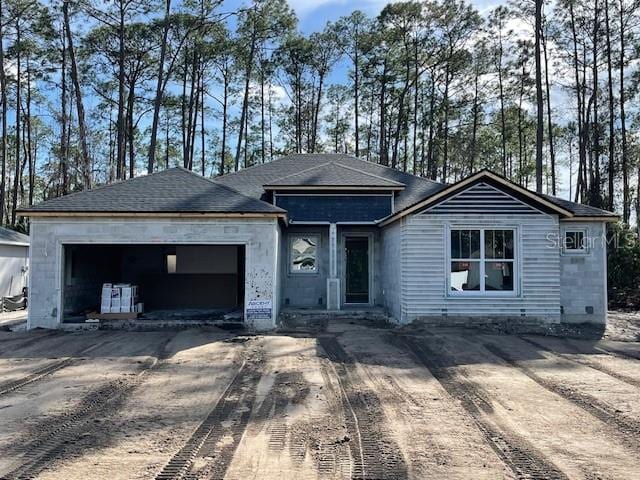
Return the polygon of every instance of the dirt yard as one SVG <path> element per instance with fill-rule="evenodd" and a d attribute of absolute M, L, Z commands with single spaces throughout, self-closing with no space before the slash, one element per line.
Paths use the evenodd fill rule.
<path fill-rule="evenodd" d="M 632 479 L 640 476 L 640 344 L 607 338 L 598 341 L 454 330 L 396 330 L 338 322 L 315 331 L 249 336 L 211 328 L 176 332 L 0 332 L 0 478 L 83 479 L 173 479 L 182 478 L 275 479 L 352 478 L 383 479 L 513 479 Z"/>

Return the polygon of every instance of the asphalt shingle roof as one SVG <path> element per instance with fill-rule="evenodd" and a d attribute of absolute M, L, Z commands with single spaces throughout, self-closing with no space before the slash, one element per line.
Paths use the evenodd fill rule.
<path fill-rule="evenodd" d="M 305 185 L 334 186 L 365 186 L 406 187 L 395 194 L 395 211 L 400 212 L 447 188 L 445 184 L 413 175 L 347 155 L 335 154 L 297 154 L 286 156 L 272 162 L 255 166 L 211 180 L 180 167 L 81 192 L 71 194 L 19 210 L 26 215 L 30 212 L 141 213 L 287 213 L 268 202 L 269 197 L 263 186 Z M 614 213 L 551 196 L 541 195 L 547 200 L 581 217 L 616 217 Z"/>
<path fill-rule="evenodd" d="M 9 245 L 28 245 L 30 240 L 28 236 L 14 231 L 6 228 L 0 227 L 0 244 Z"/>
<path fill-rule="evenodd" d="M 308 169 L 288 175 L 284 177 L 270 182 L 267 186 L 274 187 L 297 186 L 340 187 L 387 187 L 403 189 L 405 184 L 360 170 L 353 167 L 344 165 L 338 162 L 332 161 L 312 167 Z"/>
<path fill-rule="evenodd" d="M 271 162 L 247 168 L 218 178 L 214 181 L 228 186 L 247 195 L 257 198 L 266 199 L 267 196 L 263 186 L 268 185 L 289 175 L 301 172 L 310 168 L 332 162 L 395 182 L 405 185 L 405 189 L 396 193 L 395 202 L 396 210 L 402 210 L 445 188 L 446 185 L 427 179 L 409 174 L 348 155 L 336 154 L 296 154 L 286 156 Z"/>
<path fill-rule="evenodd" d="M 285 213 L 285 211 L 273 205 L 240 193 L 227 186 L 214 182 L 186 169 L 178 167 L 81 192 L 71 194 L 53 199 L 37 205 L 20 210 L 23 212 L 65 212 L 162 213 Z"/>
<path fill-rule="evenodd" d="M 582 217 L 617 217 L 616 214 L 602 209 L 578 203 L 544 194 L 540 195 L 551 202 L 567 210 L 571 211 L 574 215 Z"/>

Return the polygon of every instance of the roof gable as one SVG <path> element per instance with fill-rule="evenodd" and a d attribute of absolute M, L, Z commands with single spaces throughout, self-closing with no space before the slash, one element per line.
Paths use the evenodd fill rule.
<path fill-rule="evenodd" d="M 434 194 L 429 196 L 409 207 L 392 215 L 381 223 L 381 227 L 409 214 L 425 210 L 432 206 L 440 203 L 471 187 L 476 184 L 483 183 L 489 184 L 517 199 L 535 208 L 547 213 L 554 213 L 569 218 L 574 216 L 572 211 L 556 203 L 551 201 L 539 194 L 530 191 L 502 177 L 487 170 L 483 170 L 445 188 Z"/>
<path fill-rule="evenodd" d="M 20 211 L 23 215 L 34 216 L 40 213 L 143 213 L 156 214 L 195 213 L 240 214 L 252 213 L 269 214 L 286 214 L 284 210 L 265 202 L 242 194 L 228 187 L 214 182 L 186 169 L 178 167 L 85 191 L 79 192 L 56 198 Z"/>
<path fill-rule="evenodd" d="M 541 214 L 542 211 L 523 201 L 513 196 L 508 194 L 498 187 L 483 181 L 479 181 L 465 189 L 426 209 L 421 213 L 438 214 L 483 214 L 488 213 L 502 215 L 516 214 L 521 215 Z"/>
<path fill-rule="evenodd" d="M 369 173 L 356 168 L 332 161 L 315 166 L 299 172 L 293 173 L 276 180 L 270 181 L 263 187 L 268 190 L 276 190 L 291 188 L 331 188 L 340 187 L 349 189 L 356 188 L 386 189 L 399 190 L 404 189 L 404 185 L 400 182 Z"/>
<path fill-rule="evenodd" d="M 215 182 L 229 186 L 247 195 L 257 198 L 268 199 L 264 186 L 291 174 L 298 173 L 313 167 L 331 162 L 335 162 L 348 167 L 406 185 L 404 190 L 395 192 L 395 209 L 401 210 L 410 206 L 447 186 L 426 178 L 420 177 L 369 161 L 342 154 L 295 154 L 282 157 L 271 162 L 254 166 L 216 178 Z"/>

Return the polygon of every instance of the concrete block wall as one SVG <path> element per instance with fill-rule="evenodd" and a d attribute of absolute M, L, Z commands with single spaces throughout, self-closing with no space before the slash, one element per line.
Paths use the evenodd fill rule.
<path fill-rule="evenodd" d="M 561 293 L 562 321 L 570 323 L 605 323 L 607 312 L 607 274 L 606 251 L 606 224 L 602 222 L 561 222 L 560 226 L 561 238 L 564 238 L 565 230 L 581 230 L 586 232 L 587 246 L 585 253 L 577 253 L 561 252 Z"/>
<path fill-rule="evenodd" d="M 329 229 L 327 225 L 317 226 L 310 225 L 306 226 L 290 226 L 281 233 L 281 250 L 282 254 L 280 264 L 282 283 L 281 301 L 283 306 L 300 307 L 326 308 L 327 296 L 327 279 L 329 275 Z M 317 273 L 291 273 L 290 268 L 290 250 L 292 237 L 310 235 L 319 237 L 319 243 L 317 247 Z"/>
<path fill-rule="evenodd" d="M 61 316 L 64 266 L 62 245 L 75 243 L 86 244 L 242 244 L 246 247 L 245 318 L 247 318 L 246 306 L 253 300 L 272 302 L 271 315 L 263 315 L 259 318 L 247 319 L 249 326 L 258 330 L 274 329 L 278 311 L 277 291 L 278 225 L 276 219 L 262 218 L 235 219 L 189 218 L 142 218 L 138 219 L 61 217 L 57 218 L 32 218 L 30 259 L 32 274 L 30 278 L 30 303 L 28 328 L 59 328 Z"/>

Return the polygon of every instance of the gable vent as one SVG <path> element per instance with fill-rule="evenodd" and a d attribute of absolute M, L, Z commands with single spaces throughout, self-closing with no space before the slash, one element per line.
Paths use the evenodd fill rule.
<path fill-rule="evenodd" d="M 516 199 L 510 196 L 498 189 L 485 183 L 479 183 L 466 190 L 428 209 L 425 213 L 436 214 L 536 214 L 541 213 L 531 206 Z"/>

